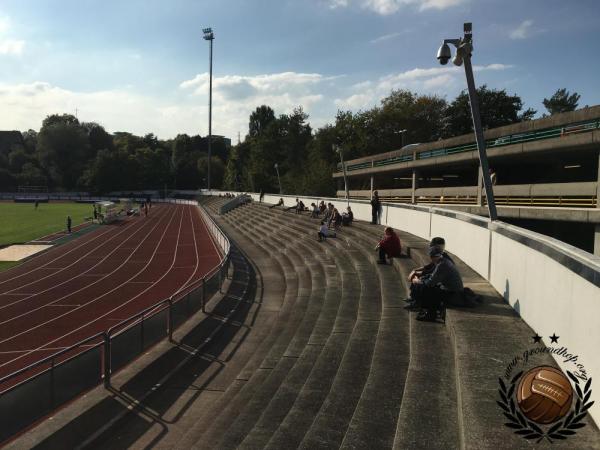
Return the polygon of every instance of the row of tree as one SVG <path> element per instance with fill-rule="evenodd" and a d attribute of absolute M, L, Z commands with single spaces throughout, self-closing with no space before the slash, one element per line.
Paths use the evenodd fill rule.
<path fill-rule="evenodd" d="M 404 144 L 428 142 L 473 132 L 468 94 L 464 90 L 451 103 L 438 96 L 421 95 L 407 90 L 396 90 L 382 100 L 379 106 L 355 113 L 348 111 L 338 111 L 334 124 L 325 126 L 312 133 L 307 116 L 300 107 L 289 114 L 278 115 L 268 106 L 260 106 L 250 116 L 248 134 L 243 142 L 233 147 L 225 170 L 224 187 L 228 189 L 279 192 L 278 168 L 283 192 L 311 195 L 334 195 L 336 188 L 331 175 L 340 159 L 335 150 L 336 146 L 342 148 L 346 160 L 398 149 Z M 483 128 L 488 129 L 532 119 L 538 112 L 530 108 L 524 109 L 522 99 L 517 95 L 510 95 L 504 90 L 490 89 L 484 85 L 478 89 Z M 570 94 L 564 89 L 559 89 L 553 96 L 542 101 L 549 114 L 572 111 L 577 108 L 579 97 L 577 93 Z"/>
<path fill-rule="evenodd" d="M 151 133 L 141 137 L 125 132 L 109 133 L 100 125 L 94 122 L 80 122 L 73 114 L 49 115 L 43 122 L 39 132 L 32 130 L 23 133 L 22 138 L 7 145 L 0 145 L 0 190 L 11 190 L 19 186 L 47 186 L 50 190 L 84 191 L 103 193 L 118 190 L 159 189 L 167 188 L 196 189 L 203 187 L 207 171 L 207 139 L 200 136 L 179 135 L 171 140 L 160 140 Z M 228 150 L 225 139 L 213 136 L 211 172 L 215 185 L 221 186 Z"/>
<path fill-rule="evenodd" d="M 342 147 L 345 158 L 349 159 L 397 149 L 405 143 L 427 142 L 472 132 L 472 124 L 467 92 L 462 92 L 451 103 L 438 96 L 421 95 L 405 90 L 397 90 L 382 100 L 379 106 L 358 112 L 338 111 L 334 123 L 313 131 L 308 122 L 308 115 L 299 107 L 288 114 L 276 115 L 273 109 L 265 105 L 259 107 L 250 115 L 248 133 L 243 142 L 229 149 L 224 139 L 212 137 L 211 186 L 215 188 L 275 192 L 279 190 L 278 172 L 284 191 L 314 195 L 334 195 L 335 187 L 331 174 L 340 158 L 333 147 Z M 49 115 L 43 122 L 40 131 L 29 130 L 7 145 L 0 140 L 0 190 L 10 190 L 20 186 L 47 186 L 52 190 L 81 190 L 97 193 L 124 190 L 176 188 L 181 189 L 195 189 L 206 186 L 208 159 L 206 137 L 182 135 L 170 140 L 160 140 L 152 134 L 138 136 L 124 132 L 110 134 L 96 122 L 80 122 L 73 114 Z M 537 111 L 523 108 L 521 97 L 483 86 L 478 90 L 483 126 L 492 128 L 531 119 Z M 542 102 L 550 114 L 575 110 L 579 99 L 579 94 L 560 89 L 552 96 Z"/>

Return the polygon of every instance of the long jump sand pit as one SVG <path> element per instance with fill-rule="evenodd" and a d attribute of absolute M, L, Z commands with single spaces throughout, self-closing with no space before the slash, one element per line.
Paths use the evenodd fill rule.
<path fill-rule="evenodd" d="M 47 249 L 53 246 L 51 245 L 42 245 L 24 244 L 22 245 L 13 245 L 0 249 L 0 261 L 20 261 L 25 258 L 29 257 Z"/>

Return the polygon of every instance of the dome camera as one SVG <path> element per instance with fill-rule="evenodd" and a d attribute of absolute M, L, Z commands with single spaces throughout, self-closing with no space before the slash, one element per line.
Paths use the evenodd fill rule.
<path fill-rule="evenodd" d="M 439 61 L 441 65 L 446 65 L 450 59 L 451 57 L 451 51 L 449 46 L 445 43 L 443 43 L 440 47 L 437 54 L 437 58 Z"/>

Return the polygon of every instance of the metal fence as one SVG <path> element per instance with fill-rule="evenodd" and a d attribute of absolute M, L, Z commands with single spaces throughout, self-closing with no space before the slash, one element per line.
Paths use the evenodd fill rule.
<path fill-rule="evenodd" d="M 227 275 L 230 262 L 230 243 L 228 239 L 204 209 L 199 205 L 199 210 L 211 235 L 221 254 L 220 263 L 208 273 L 202 279 L 112 327 L 105 332 L 96 334 L 0 379 L 0 444 L 33 424 L 61 406 L 102 383 L 108 387 L 113 374 L 141 355 L 149 348 L 166 338 L 172 339 L 173 331 L 200 310 L 204 311 L 206 301 L 220 289 Z M 197 204 L 197 202 L 179 201 L 177 203 Z"/>

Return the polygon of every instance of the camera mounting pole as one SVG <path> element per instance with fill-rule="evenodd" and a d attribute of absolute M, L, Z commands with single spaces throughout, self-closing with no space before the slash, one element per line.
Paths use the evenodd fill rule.
<path fill-rule="evenodd" d="M 478 98 L 475 86 L 473 71 L 471 61 L 471 55 L 473 50 L 472 41 L 472 23 L 464 23 L 464 35 L 462 39 L 445 39 L 437 54 L 441 64 L 446 64 L 450 56 L 449 51 L 448 44 L 454 45 L 457 50 L 453 63 L 458 66 L 464 64 L 473 123 L 479 156 L 481 172 L 485 189 L 489 218 L 493 221 L 498 219 L 492 184 L 490 175 L 485 142 L 481 121 Z"/>

